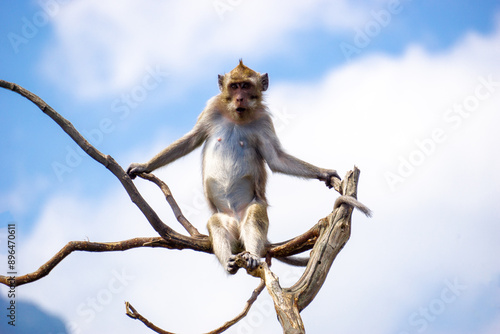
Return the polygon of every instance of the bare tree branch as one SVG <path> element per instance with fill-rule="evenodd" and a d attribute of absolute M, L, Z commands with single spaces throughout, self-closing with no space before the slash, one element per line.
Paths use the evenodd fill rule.
<path fill-rule="evenodd" d="M 294 257 L 293 255 L 299 254 L 308 250 L 312 249 L 321 231 L 325 226 L 324 219 L 322 219 L 308 231 L 290 240 L 283 242 L 269 245 L 266 258 L 276 258 L 280 261 L 290 265 L 303 267 L 307 266 L 310 257 Z"/>
<path fill-rule="evenodd" d="M 144 323 L 147 327 L 160 334 L 174 334 L 174 333 L 166 331 L 158 327 L 145 318 L 138 312 L 136 310 L 129 302 L 125 302 L 126 309 L 126 313 L 130 318 L 134 319 L 139 320 Z"/>
<path fill-rule="evenodd" d="M 283 329 L 283 333 L 290 334 L 304 334 L 305 330 L 304 325 L 297 306 L 297 301 L 294 295 L 286 292 L 286 289 L 282 289 L 279 283 L 278 277 L 271 271 L 267 263 L 263 263 L 256 271 L 257 276 L 262 278 L 265 281 L 267 289 L 273 300 L 278 319 Z"/>
<path fill-rule="evenodd" d="M 279 243 L 271 244 L 269 247 L 268 254 L 273 257 L 280 258 L 298 254 L 308 250 L 312 249 L 322 229 L 325 225 L 324 218 L 315 225 L 309 230 L 301 235 L 287 241 Z"/>
<path fill-rule="evenodd" d="M 226 330 L 238 322 L 247 315 L 251 307 L 256 300 L 257 298 L 265 287 L 265 283 L 262 279 L 260 283 L 258 286 L 253 292 L 251 296 L 247 301 L 244 309 L 241 313 L 231 320 L 227 322 L 222 326 L 215 330 L 207 333 L 205 334 L 216 334 L 224 332 Z"/>
<path fill-rule="evenodd" d="M 191 236 L 196 237 L 208 237 L 200 233 L 186 218 L 182 213 L 182 212 L 174 198 L 167 184 L 151 173 L 142 173 L 137 176 L 150 181 L 158 185 L 165 196 L 167 201 L 172 209 L 174 214 L 176 218 L 179 222 L 186 230 Z"/>
<path fill-rule="evenodd" d="M 142 247 L 148 247 L 179 248 L 177 247 L 173 247 L 170 243 L 159 237 L 144 237 L 142 238 L 137 238 L 116 242 L 103 243 L 86 241 L 73 241 L 69 242 L 47 262 L 34 272 L 20 276 L 17 276 L 13 279 L 9 276 L 0 275 L 0 283 L 9 286 L 15 283 L 15 287 L 38 280 L 48 275 L 54 267 L 60 263 L 65 257 L 75 251 L 98 252 L 121 251 Z"/>
<path fill-rule="evenodd" d="M 350 238 L 353 207 L 346 204 L 342 204 L 327 217 L 328 222 L 328 226 L 320 235 L 315 245 L 308 265 L 302 277 L 296 283 L 286 291 L 296 297 L 298 310 L 301 311 L 313 300 L 321 288 L 336 257 Z M 357 198 L 357 187 L 360 171 L 355 165 L 353 171 L 349 171 L 342 182 L 343 188 L 343 194 Z"/>

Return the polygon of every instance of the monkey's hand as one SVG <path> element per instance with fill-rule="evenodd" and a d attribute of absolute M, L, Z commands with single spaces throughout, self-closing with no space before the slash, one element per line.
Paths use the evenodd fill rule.
<path fill-rule="evenodd" d="M 138 174 L 145 173 L 149 172 L 146 167 L 146 164 L 137 163 L 133 163 L 128 167 L 127 172 L 128 176 L 129 175 L 131 179 L 135 179 L 135 178 Z"/>
<path fill-rule="evenodd" d="M 324 181 L 326 185 L 328 188 L 332 188 L 334 186 L 332 177 L 333 178 L 338 178 L 339 180 L 341 179 L 336 170 L 325 170 L 325 171 L 321 173 L 318 177 L 318 178 L 320 181 Z"/>

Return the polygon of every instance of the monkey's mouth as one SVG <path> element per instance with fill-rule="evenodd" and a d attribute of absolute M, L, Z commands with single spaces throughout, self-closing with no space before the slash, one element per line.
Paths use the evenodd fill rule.
<path fill-rule="evenodd" d="M 246 109 L 247 108 L 239 107 L 237 108 L 236 109 L 236 110 L 238 114 L 242 114 Z"/>

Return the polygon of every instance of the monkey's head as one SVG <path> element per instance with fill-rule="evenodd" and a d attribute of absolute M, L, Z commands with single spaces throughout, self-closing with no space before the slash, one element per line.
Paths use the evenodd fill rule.
<path fill-rule="evenodd" d="M 241 58 L 239 64 L 230 72 L 224 75 L 219 75 L 218 78 L 219 89 L 221 90 L 221 97 L 226 107 L 230 117 L 237 121 L 244 121 L 252 118 L 255 110 L 262 106 L 262 92 L 267 90 L 269 84 L 268 73 L 261 74 L 251 69 L 244 65 Z"/>

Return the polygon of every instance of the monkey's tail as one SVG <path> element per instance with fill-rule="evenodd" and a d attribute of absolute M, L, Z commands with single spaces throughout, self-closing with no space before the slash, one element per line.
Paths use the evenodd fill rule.
<path fill-rule="evenodd" d="M 366 206 L 353 197 L 352 196 L 342 195 L 337 198 L 334 204 L 334 210 L 342 204 L 347 204 L 359 210 L 364 213 L 368 217 L 372 217 L 372 211 Z M 307 266 L 308 260 L 309 262 L 309 257 L 298 257 L 291 256 L 287 257 L 277 257 L 276 259 L 281 262 L 291 265 L 296 266 L 303 267 Z"/>
<path fill-rule="evenodd" d="M 353 197 L 352 196 L 342 195 L 337 198 L 334 204 L 334 210 L 340 206 L 342 204 L 347 204 L 359 210 L 364 213 L 367 217 L 371 217 L 372 215 L 372 211 L 366 206 Z"/>

